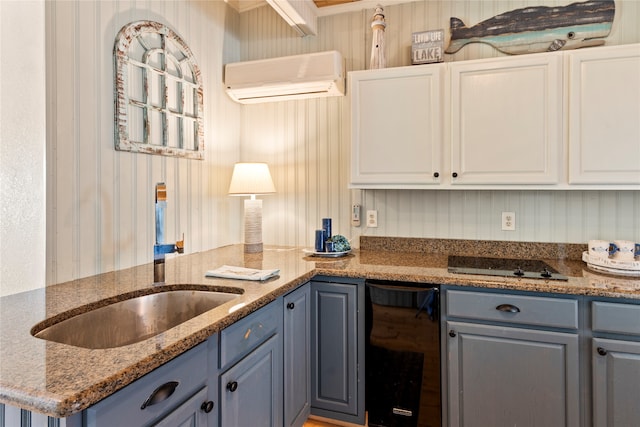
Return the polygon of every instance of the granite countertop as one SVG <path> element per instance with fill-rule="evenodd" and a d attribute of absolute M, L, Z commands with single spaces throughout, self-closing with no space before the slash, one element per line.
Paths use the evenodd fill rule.
<path fill-rule="evenodd" d="M 142 295 L 158 288 L 152 284 L 153 268 L 150 264 L 73 281 L 0 298 L 0 402 L 57 417 L 66 417 L 85 409 L 208 338 L 208 337 L 318 275 L 434 283 L 454 285 L 634 299 L 640 300 L 640 278 L 628 278 L 599 274 L 588 269 L 580 257 L 587 245 L 494 242 L 454 240 L 362 237 L 359 249 L 341 258 L 324 258 L 309 256 L 298 247 L 266 247 L 262 254 L 244 254 L 242 245 L 233 245 L 195 254 L 181 255 L 168 259 L 166 265 L 166 289 L 199 288 L 218 290 L 230 287 L 242 292 L 241 296 L 154 337 L 141 342 L 117 348 L 92 350 L 42 340 L 31 336 L 31 328 L 47 319 L 85 311 L 105 299 L 117 300 L 122 294 Z M 447 273 L 447 258 L 448 254 L 543 259 L 569 279 L 565 282 Z M 262 282 L 244 281 L 204 277 L 205 272 L 223 265 L 230 265 L 261 269 L 280 269 L 280 276 Z M 229 309 L 239 304 L 245 305 L 235 311 Z"/>

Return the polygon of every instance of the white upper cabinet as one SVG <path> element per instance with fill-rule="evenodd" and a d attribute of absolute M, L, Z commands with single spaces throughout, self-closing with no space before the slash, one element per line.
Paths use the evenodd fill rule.
<path fill-rule="evenodd" d="M 569 183 L 574 184 L 635 184 L 635 189 L 640 182 L 640 44 L 618 46 L 602 49 L 590 49 L 580 50 L 569 53 L 567 59 L 569 66 Z"/>
<path fill-rule="evenodd" d="M 520 189 L 640 189 L 640 44 L 632 44 L 437 64 L 351 72 L 349 78 L 352 135 L 351 168 L 351 188 Z"/>
<path fill-rule="evenodd" d="M 451 88 L 451 181 L 452 185 L 465 184 L 558 184 L 562 154 L 562 57 L 560 53 L 536 55 L 527 55 L 515 58 L 468 61 L 450 64 Z"/>
<path fill-rule="evenodd" d="M 427 188 L 440 182 L 442 160 L 441 156 L 443 112 L 444 63 L 425 66 L 403 67 L 364 71 L 357 71 L 349 73 L 349 88 L 351 99 L 352 153 L 351 160 L 351 185 L 360 188 Z"/>

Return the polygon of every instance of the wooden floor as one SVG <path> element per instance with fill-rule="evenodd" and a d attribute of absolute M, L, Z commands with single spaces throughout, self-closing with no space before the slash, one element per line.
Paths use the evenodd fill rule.
<path fill-rule="evenodd" d="M 341 427 L 340 425 L 327 423 L 321 421 L 310 419 L 305 422 L 304 427 Z"/>
<path fill-rule="evenodd" d="M 367 427 L 367 421 L 365 418 L 365 425 L 363 426 L 358 425 L 344 422 L 338 422 L 334 423 L 330 422 L 332 420 L 320 419 L 313 419 L 309 418 L 302 427 Z"/>

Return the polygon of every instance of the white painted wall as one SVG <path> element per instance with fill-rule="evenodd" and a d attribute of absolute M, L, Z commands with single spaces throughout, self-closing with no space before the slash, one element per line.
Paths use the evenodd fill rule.
<path fill-rule="evenodd" d="M 242 110 L 242 157 L 269 162 L 274 166 L 274 178 L 278 193 L 265 199 L 263 232 L 265 243 L 313 245 L 313 231 L 321 226 L 321 217 L 334 217 L 334 232 L 356 239 L 364 235 L 584 243 L 591 238 L 640 240 L 640 191 L 466 191 L 348 190 L 350 134 L 348 116 L 348 98 L 344 97 L 245 106 Z M 346 13 L 318 18 L 318 37 L 299 38 L 269 7 L 262 7 L 241 14 L 242 58 L 248 60 L 317 51 L 337 49 L 345 56 L 348 71 L 368 68 L 371 45 L 370 21 L 374 9 Z M 521 7 L 539 5 L 568 5 L 566 0 L 425 1 L 407 3 L 383 2 L 387 25 L 385 35 L 387 67 L 410 65 L 410 41 L 412 32 L 444 28 L 448 38 L 449 18 L 455 16 L 472 25 L 503 12 Z M 640 42 L 640 0 L 617 0 L 614 24 L 606 43 L 612 45 Z M 370 229 L 350 227 L 350 206 L 353 201 L 362 202 L 363 210 L 378 209 L 379 228 Z M 454 55 L 445 55 L 446 62 L 505 55 L 484 44 L 471 44 Z M 517 231 L 501 231 L 501 211 L 516 211 Z"/>
<path fill-rule="evenodd" d="M 0 1 L 0 296 L 45 286 L 45 76 L 45 4 L 43 0 L 27 1 Z M 25 25 L 30 29 L 26 32 Z"/>

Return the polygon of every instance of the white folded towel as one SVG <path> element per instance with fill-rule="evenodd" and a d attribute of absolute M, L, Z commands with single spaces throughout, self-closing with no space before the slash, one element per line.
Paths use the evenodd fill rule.
<path fill-rule="evenodd" d="M 234 279 L 245 280 L 262 281 L 278 275 L 280 271 L 279 269 L 263 270 L 224 265 L 216 269 L 205 272 L 205 276 L 210 277 L 216 277 Z"/>

